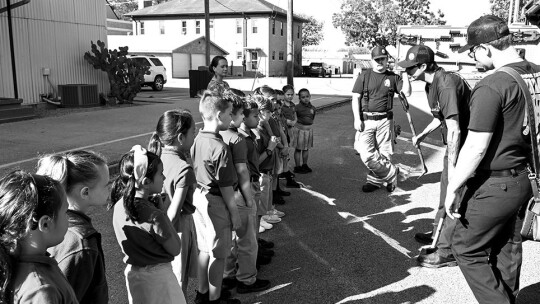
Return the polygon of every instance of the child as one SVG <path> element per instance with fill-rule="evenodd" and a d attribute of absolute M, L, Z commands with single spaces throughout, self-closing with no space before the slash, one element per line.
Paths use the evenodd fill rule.
<path fill-rule="evenodd" d="M 273 106 L 269 98 L 259 95 L 253 95 L 250 101 L 257 103 L 259 111 L 259 122 L 257 126 L 253 131 L 257 137 L 257 151 L 259 155 L 259 162 L 260 182 L 261 196 L 257 211 L 257 214 L 262 217 L 267 214 L 268 211 L 272 210 L 272 180 L 274 164 L 274 160 L 273 160 L 275 149 L 278 144 L 279 140 L 276 136 L 272 136 L 264 125 L 267 124 L 271 117 Z M 271 224 L 266 223 L 264 220 L 260 219 L 260 225 L 259 232 L 263 232 L 267 229 L 272 228 Z"/>
<path fill-rule="evenodd" d="M 52 257 L 56 259 L 60 268 L 75 291 L 79 303 L 108 303 L 108 290 L 103 252 L 101 241 L 101 234 L 95 230 L 87 213 L 92 206 L 106 206 L 109 195 L 109 171 L 106 161 L 100 156 L 93 152 L 80 150 L 59 154 L 53 154 L 42 157 L 38 162 L 37 174 L 46 175 L 60 182 L 66 191 L 69 208 L 67 212 L 69 227 L 62 243 L 48 250 Z"/>
<path fill-rule="evenodd" d="M 65 191 L 58 182 L 49 177 L 27 173 L 23 171 L 13 171 L 0 180 L 0 303 L 60 303 L 67 304 L 78 303 L 75 293 L 63 275 L 56 261 L 47 255 L 47 249 L 62 242 L 68 227 L 67 211 L 68 207 Z"/>
<path fill-rule="evenodd" d="M 191 149 L 192 160 L 197 182 L 197 189 L 194 194 L 194 203 L 196 210 L 194 214 L 199 250 L 199 282 L 198 291 L 203 294 L 208 293 L 209 303 L 240 303 L 240 301 L 233 299 L 226 300 L 221 298 L 221 288 L 223 277 L 225 260 L 229 255 L 231 247 L 231 228 L 235 231 L 241 227 L 241 221 L 236 204 L 235 193 L 238 186 L 238 180 L 229 149 L 218 132 L 228 129 L 232 119 L 231 113 L 232 109 L 231 105 L 218 94 L 210 91 L 205 91 L 200 99 L 199 110 L 205 125 L 197 136 Z"/>
<path fill-rule="evenodd" d="M 293 144 L 295 151 L 294 155 L 296 166 L 293 172 L 303 174 L 312 172 L 312 169 L 307 164 L 309 153 L 309 149 L 313 147 L 313 134 L 312 125 L 315 117 L 316 111 L 315 107 L 310 102 L 310 93 L 308 89 L 304 88 L 298 92 L 300 103 L 296 105 L 297 120 Z"/>
<path fill-rule="evenodd" d="M 180 253 L 181 245 L 180 239 L 166 213 L 167 207 L 163 202 L 160 194 L 164 184 L 163 164 L 157 155 L 144 149 L 140 145 L 136 145 L 127 153 L 122 156 L 119 165 L 119 176 L 114 182 L 111 196 L 114 200 L 113 225 L 117 240 L 125 256 L 124 261 L 127 265 L 125 272 L 129 303 L 186 303 L 183 293 L 172 270 L 171 261 Z"/>
<path fill-rule="evenodd" d="M 257 227 L 260 227 L 260 221 L 262 216 L 265 215 L 260 209 L 266 210 L 266 207 L 261 207 L 267 205 L 268 198 L 266 196 L 266 201 L 261 201 L 261 174 L 259 171 L 260 156 L 265 159 L 268 157 L 266 151 L 264 156 L 259 154 L 257 150 L 257 138 L 252 129 L 258 128 L 259 120 L 259 110 L 256 100 L 265 98 L 261 96 L 249 96 L 245 102 L 243 111 L 244 117 L 243 121 L 238 131 L 245 139 L 247 150 L 247 155 L 248 167 L 251 183 L 252 194 L 257 205 L 257 216 L 255 226 L 255 230 L 257 233 Z M 262 239 L 258 238 L 257 265 L 265 265 L 270 263 L 273 253 L 270 249 L 274 247 L 273 242 L 266 241 Z M 271 150 L 276 147 L 274 142 L 267 147 Z M 266 189 L 269 188 L 267 184 Z"/>
<path fill-rule="evenodd" d="M 179 235 L 181 242 L 181 252 L 172 263 L 173 270 L 186 297 L 189 278 L 196 278 L 198 265 L 197 257 L 198 255 L 195 226 L 192 215 L 195 210 L 193 203 L 193 195 L 196 184 L 195 174 L 191 165 L 188 161 L 189 152 L 194 140 L 196 127 L 191 112 L 184 110 L 170 110 L 161 115 L 157 124 L 156 130 L 153 134 L 148 145 L 148 150 L 158 155 L 163 163 L 165 179 L 164 191 L 167 195 L 169 204 L 167 211 L 168 216 Z"/>
<path fill-rule="evenodd" d="M 295 105 L 293 101 L 294 95 L 294 87 L 291 85 L 285 85 L 282 92 L 284 93 L 283 104 L 281 111 L 284 118 L 284 125 L 286 129 L 285 135 L 286 134 L 288 143 L 290 148 L 294 148 L 293 144 L 294 140 L 294 127 L 297 121 Z M 284 166 L 284 171 L 282 174 L 287 180 L 286 186 L 290 188 L 299 188 L 300 186 L 294 179 L 295 175 L 290 170 L 289 159 L 287 159 L 286 167 Z M 278 94 L 278 99 L 280 97 Z"/>
<path fill-rule="evenodd" d="M 256 207 L 251 188 L 250 172 L 247 165 L 248 151 L 246 139 L 237 131 L 244 119 L 244 103 L 242 97 L 234 90 L 228 90 L 223 93 L 223 99 L 232 103 L 232 120 L 229 126 L 228 130 L 219 132 L 225 143 L 229 146 L 238 178 L 241 195 L 237 197 L 236 202 L 241 221 L 241 226 L 233 235 L 233 249 L 227 260 L 225 267 L 224 282 L 228 282 L 229 287 L 236 285 L 238 294 L 261 291 L 270 288 L 270 281 L 257 278 L 257 269 L 256 267 L 258 248 L 255 226 L 256 224 Z"/>
<path fill-rule="evenodd" d="M 214 74 L 214 77 L 210 81 L 207 87 L 208 90 L 216 92 L 221 94 L 224 90 L 229 89 L 229 84 L 222 79 L 227 75 L 228 69 L 228 63 L 225 57 L 221 56 L 215 56 L 212 60 L 211 65 L 210 63 L 209 69 L 210 73 Z"/>

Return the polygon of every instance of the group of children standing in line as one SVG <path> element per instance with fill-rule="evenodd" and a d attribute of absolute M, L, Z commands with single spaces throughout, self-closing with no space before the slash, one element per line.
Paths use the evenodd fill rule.
<path fill-rule="evenodd" d="M 130 303 L 186 303 L 188 278 L 197 278 L 196 303 L 241 303 L 231 297 L 230 289 L 236 287 L 238 293 L 261 291 L 270 288 L 270 282 L 256 277 L 259 267 L 272 261 L 274 243 L 257 237 L 263 232 L 285 215 L 273 206 L 284 203 L 282 196 L 291 194 L 279 188 L 279 177 L 287 178 L 287 187 L 299 187 L 288 167 L 289 147 L 294 147 L 295 173 L 311 173 L 307 163 L 309 150 L 313 144 L 313 124 L 315 109 L 310 102 L 310 93 L 306 88 L 299 91 L 300 104 L 293 104 L 294 88 L 286 85 L 282 91 L 275 91 L 265 85 L 246 97 L 241 91 L 229 89 L 218 66 L 228 65 L 224 57 L 213 59 L 210 69 L 216 75 L 202 95 L 199 106 L 204 125 L 196 137 L 196 123 L 190 112 L 183 110 L 170 110 L 161 115 L 146 150 L 138 144 L 122 157 L 119 164 L 119 174 L 110 187 L 108 166 L 104 158 L 92 151 L 77 151 L 47 155 L 40 159 L 36 175 L 19 170 L 10 173 L 0 180 L 0 303 L 107 303 L 109 298 L 101 236 L 94 228 L 87 213 L 92 206 L 105 206 L 110 195 L 114 230 L 126 264 L 125 275 Z"/>

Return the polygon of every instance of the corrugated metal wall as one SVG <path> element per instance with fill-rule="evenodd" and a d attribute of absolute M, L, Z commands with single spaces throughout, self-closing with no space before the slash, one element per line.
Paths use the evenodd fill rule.
<path fill-rule="evenodd" d="M 58 84 L 70 84 L 81 83 L 98 85 L 98 91 L 107 93 L 109 89 L 108 81 L 105 72 L 95 69 L 84 60 L 83 56 L 86 51 L 90 51 L 90 41 L 102 40 L 106 42 L 106 8 L 104 0 L 32 0 L 30 3 L 12 10 L 12 18 L 17 78 L 19 97 L 23 99 L 23 104 L 39 103 L 39 94 L 54 92 L 42 72 L 42 68 L 50 68 L 50 74 L 49 79 L 56 91 Z M 2 13 L 0 19 L 0 97 L 14 98 L 8 30 L 7 13 Z M 0 0 L 0 7 L 6 7 L 6 0 Z"/>

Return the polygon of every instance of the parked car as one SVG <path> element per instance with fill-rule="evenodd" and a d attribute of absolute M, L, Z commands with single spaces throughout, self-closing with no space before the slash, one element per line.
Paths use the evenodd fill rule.
<path fill-rule="evenodd" d="M 328 64 L 321 62 L 311 62 L 309 66 L 308 72 L 308 76 L 320 76 L 324 77 L 326 76 L 331 77 L 332 73 L 332 69 Z"/>
<path fill-rule="evenodd" d="M 146 74 L 144 77 L 145 81 L 143 86 L 151 86 L 154 91 L 161 91 L 163 88 L 165 83 L 167 82 L 166 69 L 158 58 L 151 56 L 134 55 L 134 56 L 129 57 L 133 60 L 142 65 L 149 67 L 150 74 Z"/>

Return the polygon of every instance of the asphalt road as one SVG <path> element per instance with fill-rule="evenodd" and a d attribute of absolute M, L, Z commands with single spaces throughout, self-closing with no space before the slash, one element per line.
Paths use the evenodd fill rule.
<path fill-rule="evenodd" d="M 271 280 L 273 288 L 269 291 L 237 296 L 244 303 L 455 303 L 476 303 L 458 268 L 427 269 L 416 266 L 414 258 L 418 253 L 419 245 L 412 239 L 415 232 L 429 230 L 437 200 L 443 148 L 430 144 L 423 147 L 429 173 L 420 179 L 411 179 L 399 184 L 395 192 L 389 193 L 383 189 L 368 194 L 362 193 L 360 189 L 365 180 L 366 170 L 352 148 L 354 134 L 352 130 L 352 116 L 348 105 L 321 112 L 315 123 L 315 147 L 311 150 L 309 163 L 315 172 L 304 175 L 298 175 L 297 179 L 306 186 L 301 189 L 289 189 L 293 193 L 287 200 L 287 204 L 279 208 L 287 214 L 275 228 L 264 233 L 263 237 L 276 243 L 276 255 L 271 264 L 262 268 L 259 277 Z M 128 303 L 124 284 L 122 256 L 111 226 L 111 213 L 104 210 L 93 210 L 95 228 L 102 232 L 111 297 L 110 303 Z M 526 242 L 524 246 L 524 263 L 522 273 L 522 292 L 518 303 L 537 303 L 540 295 L 540 278 L 536 275 L 540 264 L 540 243 Z M 414 167 L 420 164 L 411 144 L 406 138 L 399 138 L 394 161 L 405 166 Z M 193 300 L 195 285 L 190 285 L 189 298 Z"/>

